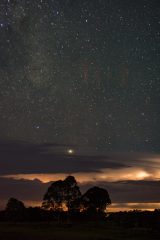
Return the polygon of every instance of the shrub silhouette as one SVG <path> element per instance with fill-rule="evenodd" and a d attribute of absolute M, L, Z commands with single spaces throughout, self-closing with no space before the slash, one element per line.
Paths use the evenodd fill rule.
<path fill-rule="evenodd" d="M 10 198 L 7 203 L 5 211 L 7 220 L 16 221 L 20 221 L 24 219 L 25 218 L 24 214 L 25 216 L 25 209 L 26 209 L 22 201 L 20 201 L 14 198 Z"/>

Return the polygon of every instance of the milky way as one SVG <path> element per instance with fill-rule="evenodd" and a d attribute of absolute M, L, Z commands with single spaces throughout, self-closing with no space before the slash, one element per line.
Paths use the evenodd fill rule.
<path fill-rule="evenodd" d="M 160 136 L 160 83 L 160 8 L 159 1 L 153 0 L 132 1 L 124 0 L 83 0 L 79 1 L 65 0 L 22 0 L 1 0 L 0 7 L 0 125 L 1 139 L 24 140 L 39 143 L 50 142 L 64 144 L 74 144 L 80 148 L 89 147 L 93 149 L 111 151 L 150 151 L 159 152 Z"/>

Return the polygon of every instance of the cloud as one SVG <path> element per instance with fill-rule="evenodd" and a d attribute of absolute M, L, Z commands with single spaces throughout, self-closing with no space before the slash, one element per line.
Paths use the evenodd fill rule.
<path fill-rule="evenodd" d="M 84 172 L 93 172 L 100 171 L 101 168 L 122 168 L 126 166 L 123 163 L 109 159 L 108 156 L 100 156 L 78 155 L 75 150 L 75 155 L 69 155 L 67 150 L 70 146 L 66 145 L 50 144 L 36 145 L 23 142 L 2 142 L 0 145 L 0 175 L 17 174 L 52 173 L 61 173 Z M 76 150 L 76 146 L 72 146 L 75 148 Z"/>
<path fill-rule="evenodd" d="M 147 168 L 149 169 L 144 169 L 141 167 L 131 167 L 115 168 L 111 167 L 113 168 L 103 168 L 95 171 L 81 171 L 83 172 L 74 171 L 66 173 L 67 172 L 54 173 L 56 172 L 48 173 L 36 173 L 16 174 L 2 175 L 7 178 L 22 179 L 34 180 L 36 178 L 45 183 L 52 181 L 56 181 L 56 180 L 65 178 L 68 174 L 74 175 L 79 182 L 83 184 L 88 182 L 92 182 L 95 183 L 101 181 L 111 182 L 124 181 L 130 181 L 147 180 L 151 180 L 155 181 L 160 179 L 160 171 L 157 169 Z"/>
<path fill-rule="evenodd" d="M 56 144 L 32 144 L 24 142 L 0 142 L 0 175 L 8 175 L 25 174 L 32 175 L 36 174 L 40 176 L 40 174 L 78 174 L 85 175 L 85 179 L 86 178 L 92 177 L 94 172 L 95 178 L 113 181 L 122 180 L 137 180 L 149 178 L 160 178 L 160 171 L 158 170 L 160 166 L 160 155 L 156 154 L 140 153 L 113 153 L 109 153 L 106 155 L 90 155 L 86 153 L 83 155 L 77 146 L 72 146 Z M 67 150 L 72 147 L 75 154 L 68 154 Z"/>

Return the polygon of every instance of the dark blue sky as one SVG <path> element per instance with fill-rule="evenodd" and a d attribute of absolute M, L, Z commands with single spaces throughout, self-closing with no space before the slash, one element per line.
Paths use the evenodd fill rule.
<path fill-rule="evenodd" d="M 159 109 L 160 99 L 160 69 L 159 65 L 160 59 L 160 8 L 159 1 L 150 1 L 146 0 L 136 1 L 103 0 L 61 1 L 56 0 L 16 1 L 1 1 L 0 16 L 0 72 L 1 76 L 0 83 L 0 109 L 1 113 L 0 122 L 1 139 L 24 140 L 34 142 L 49 142 L 80 145 L 81 150 L 85 146 L 95 149 L 106 149 L 106 151 L 152 151 L 159 152 L 160 134 L 160 113 Z"/>

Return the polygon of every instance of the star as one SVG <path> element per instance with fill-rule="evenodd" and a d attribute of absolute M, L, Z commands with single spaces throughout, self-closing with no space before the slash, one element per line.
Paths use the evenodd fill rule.
<path fill-rule="evenodd" d="M 74 150 L 73 149 L 69 149 L 68 148 L 67 153 L 71 155 L 74 154 Z"/>

